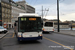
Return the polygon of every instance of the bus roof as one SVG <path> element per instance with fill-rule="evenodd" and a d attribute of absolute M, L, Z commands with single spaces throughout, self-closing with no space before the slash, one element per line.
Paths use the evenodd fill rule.
<path fill-rule="evenodd" d="M 55 22 L 49 21 L 43 21 L 43 23 L 48 22 L 52 22 L 53 23 Z"/>
<path fill-rule="evenodd" d="M 40 17 L 38 14 L 32 13 L 20 13 L 18 17 L 30 16 L 33 16 Z"/>

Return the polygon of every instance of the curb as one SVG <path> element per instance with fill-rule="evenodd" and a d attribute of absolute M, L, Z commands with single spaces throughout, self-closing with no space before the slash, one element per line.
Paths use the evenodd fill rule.
<path fill-rule="evenodd" d="M 67 34 L 58 32 L 54 32 L 54 33 L 66 35 L 73 36 L 75 37 L 75 35 Z"/>
<path fill-rule="evenodd" d="M 1 39 L 6 36 L 9 32 L 7 32 L 7 33 L 3 35 L 0 39 Z"/>

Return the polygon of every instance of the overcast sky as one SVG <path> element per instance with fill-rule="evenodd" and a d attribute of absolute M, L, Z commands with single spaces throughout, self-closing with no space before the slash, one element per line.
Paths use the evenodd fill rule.
<path fill-rule="evenodd" d="M 42 7 L 42 5 L 44 10 L 49 8 L 48 14 L 46 10 L 44 13 L 45 18 L 44 16 L 44 18 L 49 19 L 57 19 L 57 0 L 26 0 L 27 3 L 34 7 L 35 7 L 36 11 L 36 14 L 37 12 L 40 16 L 41 15 L 41 11 Z M 70 20 L 75 20 L 75 0 L 61 0 L 59 1 L 60 15 L 60 19 L 61 21 Z M 13 1 L 17 1 L 19 0 L 15 0 Z M 46 15 L 46 13 L 47 13 L 47 14 Z"/>

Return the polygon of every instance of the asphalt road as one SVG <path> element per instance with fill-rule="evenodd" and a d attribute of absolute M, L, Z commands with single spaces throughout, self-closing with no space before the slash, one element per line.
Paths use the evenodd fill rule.
<path fill-rule="evenodd" d="M 43 34 L 43 39 L 42 40 L 32 41 L 28 41 L 18 42 L 16 37 L 15 36 L 13 32 L 10 32 L 10 33 L 6 35 L 3 39 L 0 40 L 0 50 L 75 50 L 74 47 L 75 49 L 75 37 L 73 36 L 64 35 L 60 34 L 52 33 L 54 34 L 47 34 L 49 33 L 45 34 L 47 33 Z"/>

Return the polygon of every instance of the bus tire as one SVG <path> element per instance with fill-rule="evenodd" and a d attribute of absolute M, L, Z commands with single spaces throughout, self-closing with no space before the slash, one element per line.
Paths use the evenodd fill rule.
<path fill-rule="evenodd" d="M 43 31 L 42 33 L 44 34 L 46 32 Z"/>

